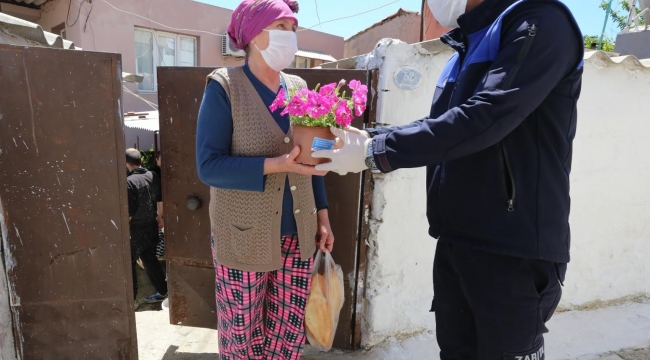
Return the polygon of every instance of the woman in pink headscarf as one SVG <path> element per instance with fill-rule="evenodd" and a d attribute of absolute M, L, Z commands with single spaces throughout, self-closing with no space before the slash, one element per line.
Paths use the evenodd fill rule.
<path fill-rule="evenodd" d="M 282 88 L 287 93 L 307 86 L 302 79 L 281 72 L 293 62 L 297 49 L 297 2 L 286 0 L 244 0 L 233 13 L 228 35 L 235 46 L 246 51 L 247 57 L 245 66 L 219 69 L 209 75 L 198 119 L 196 148 L 198 174 L 202 181 L 211 186 L 210 210 L 213 258 L 216 271 L 215 292 L 217 303 L 220 355 L 222 360 L 247 359 L 299 359 L 305 340 L 303 321 L 310 284 L 310 273 L 316 248 L 330 252 L 334 241 L 329 222 L 323 173 L 295 161 L 301 149 L 293 146 L 293 134 L 288 116 L 268 109 Z"/>

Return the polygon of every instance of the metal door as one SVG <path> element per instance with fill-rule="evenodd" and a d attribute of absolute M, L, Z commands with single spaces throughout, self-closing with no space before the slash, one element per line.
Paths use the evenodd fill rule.
<path fill-rule="evenodd" d="M 163 161 L 163 182 L 168 280 L 170 291 L 170 320 L 172 324 L 212 328 L 216 328 L 214 289 L 214 273 L 210 248 L 210 224 L 208 212 L 209 188 L 199 180 L 195 165 L 195 144 L 196 122 L 207 76 L 213 69 L 168 67 L 158 69 L 161 142 L 161 150 Z M 335 341 L 335 348 L 352 349 L 360 344 L 358 320 L 355 313 L 360 309 L 357 303 L 361 294 L 360 257 L 364 260 L 365 242 L 360 241 L 360 234 L 362 199 L 362 175 L 354 174 L 343 177 L 331 173 L 326 178 L 330 217 L 336 241 L 333 257 L 342 266 L 345 276 L 346 302 L 342 311 Z M 292 69 L 288 73 L 296 74 L 306 80 L 310 88 L 320 84 L 356 79 L 369 84 L 372 76 L 368 71 L 356 70 Z M 370 122 L 370 112 L 363 118 L 356 118 L 353 124 L 358 127 Z M 371 91 L 369 95 L 371 104 L 376 91 Z"/>
<path fill-rule="evenodd" d="M 0 45 L 0 175 L 0 225 L 2 229 L 2 253 L 9 287 L 16 353 L 20 359 L 138 359 L 137 349 L 130 258 L 123 127 L 121 112 L 121 60 L 120 55 L 77 51 Z"/>

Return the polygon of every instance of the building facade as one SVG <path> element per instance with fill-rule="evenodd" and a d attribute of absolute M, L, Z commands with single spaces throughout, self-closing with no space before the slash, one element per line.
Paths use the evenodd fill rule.
<path fill-rule="evenodd" d="M 424 22 L 420 13 L 401 9 L 396 13 L 386 18 L 366 29 L 354 35 L 345 41 L 344 57 L 348 58 L 372 52 L 380 40 L 386 38 L 391 38 L 400 40 L 409 44 L 419 43 L 422 40 L 429 40 L 438 38 L 443 34 L 451 30 L 444 27 L 436 21 L 426 5 Z"/>
<path fill-rule="evenodd" d="M 450 31 L 451 29 L 445 27 L 436 20 L 428 6 L 424 6 L 424 16 L 425 16 L 423 24 L 423 40 L 425 41 L 437 39 L 444 34 Z"/>
<path fill-rule="evenodd" d="M 152 110 L 140 97 L 157 105 L 157 82 L 156 67 L 161 66 L 191 66 L 210 67 L 233 66 L 244 64 L 243 53 L 231 47 L 225 34 L 230 21 L 232 10 L 189 0 L 160 0 L 154 1 L 112 0 L 2 0 L 0 7 L 1 12 L 38 24 L 46 31 L 60 35 L 84 50 L 120 53 L 124 72 L 142 75 L 145 80 L 138 84 L 125 84 L 124 107 L 125 112 Z M 344 38 L 317 31 L 300 29 L 298 33 L 299 50 L 293 67 L 314 67 L 343 57 Z"/>

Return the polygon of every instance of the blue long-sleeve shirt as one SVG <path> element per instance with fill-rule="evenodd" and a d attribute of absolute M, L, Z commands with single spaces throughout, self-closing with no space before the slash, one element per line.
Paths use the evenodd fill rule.
<path fill-rule="evenodd" d="M 196 142 L 196 157 L 198 174 L 201 181 L 210 186 L 223 189 L 263 192 L 265 183 L 264 168 L 265 157 L 239 157 L 231 155 L 233 125 L 232 110 L 230 100 L 222 85 L 212 79 L 206 88 L 200 109 L 198 118 Z M 292 235 L 297 233 L 297 227 L 293 212 L 293 200 L 287 177 L 284 191 L 281 224 L 281 235 Z M 247 64 L 243 66 L 243 70 L 265 104 L 268 108 L 276 97 L 277 93 L 271 90 L 252 74 Z M 327 200 L 323 176 L 312 176 L 312 182 L 317 209 L 327 208 Z M 280 116 L 281 109 L 271 114 L 282 130 L 286 133 L 290 130 L 290 121 L 288 115 Z"/>

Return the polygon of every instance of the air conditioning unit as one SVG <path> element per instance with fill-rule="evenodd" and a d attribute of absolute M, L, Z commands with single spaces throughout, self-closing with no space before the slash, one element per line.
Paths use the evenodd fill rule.
<path fill-rule="evenodd" d="M 229 36 L 225 33 L 223 37 L 222 35 L 222 55 L 224 56 L 245 57 L 246 55 L 244 50 L 241 50 L 235 47 L 233 43 L 230 40 Z"/>

